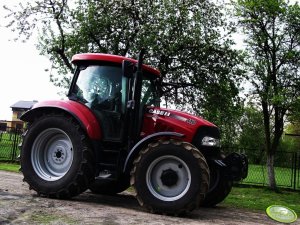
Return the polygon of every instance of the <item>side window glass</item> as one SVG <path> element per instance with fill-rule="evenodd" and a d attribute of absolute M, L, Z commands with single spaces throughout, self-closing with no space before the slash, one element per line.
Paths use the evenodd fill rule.
<path fill-rule="evenodd" d="M 146 105 L 149 99 L 151 94 L 150 81 L 151 80 L 145 80 L 145 78 L 142 82 L 141 100 L 141 103 L 145 105 L 145 103 Z"/>
<path fill-rule="evenodd" d="M 89 67 L 84 70 L 82 70 L 78 79 L 77 84 L 77 96 L 81 98 L 83 100 L 87 102 L 91 102 L 95 100 L 97 98 L 103 98 L 109 94 L 109 84 L 110 86 L 109 80 L 102 76 L 99 72 L 96 67 Z"/>
<path fill-rule="evenodd" d="M 156 90 L 154 86 L 153 81 L 147 79 L 143 79 L 142 83 L 141 100 L 141 104 L 142 106 L 146 105 L 150 106 L 151 105 L 153 106 L 157 104 L 157 102 L 159 102 L 158 98 L 159 98 L 156 92 Z"/>
<path fill-rule="evenodd" d="M 92 107 L 98 105 L 99 109 L 101 103 L 108 100 L 116 100 L 121 98 L 121 87 L 122 89 L 121 80 L 122 80 L 121 73 L 121 69 L 117 67 L 105 66 L 100 66 L 94 65 L 96 66 L 90 66 L 82 70 L 81 71 L 76 84 L 75 93 L 78 99 L 85 103 L 87 106 Z"/>
<path fill-rule="evenodd" d="M 123 124 L 121 120 L 122 112 L 125 111 L 125 104 L 122 104 L 122 68 L 114 66 L 106 65 L 91 65 L 80 70 L 75 88 L 74 93 L 79 101 L 83 103 L 91 109 L 97 118 L 101 127 L 104 138 L 108 140 L 114 139 L 116 140 L 120 139 L 122 132 L 123 128 Z"/>

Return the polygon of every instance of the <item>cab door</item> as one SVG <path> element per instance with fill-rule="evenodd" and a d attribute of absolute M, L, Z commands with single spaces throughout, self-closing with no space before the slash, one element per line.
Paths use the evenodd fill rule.
<path fill-rule="evenodd" d="M 116 141 L 121 140 L 124 127 L 123 119 L 125 111 L 125 104 L 126 98 L 124 98 L 126 92 L 125 87 L 122 83 L 126 82 L 126 78 L 122 77 L 122 68 L 119 66 L 101 64 L 99 65 L 89 65 L 80 67 L 80 71 L 76 83 L 75 94 L 78 100 L 82 102 L 94 112 L 99 122 L 102 132 L 104 141 Z"/>

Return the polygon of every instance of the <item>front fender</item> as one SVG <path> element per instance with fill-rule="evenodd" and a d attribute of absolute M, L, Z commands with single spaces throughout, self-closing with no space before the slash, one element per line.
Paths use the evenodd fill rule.
<path fill-rule="evenodd" d="M 184 137 L 184 134 L 179 133 L 175 132 L 159 132 L 147 136 L 139 141 L 130 151 L 126 159 L 123 170 L 123 173 L 127 173 L 131 172 L 129 171 L 132 165 L 134 159 L 143 147 L 147 145 L 153 141 L 154 140 L 161 137 L 175 137 L 180 138 Z"/>
<path fill-rule="evenodd" d="M 102 136 L 100 127 L 98 122 L 95 116 L 89 108 L 84 105 L 74 101 L 68 100 L 56 100 L 52 101 L 46 101 L 40 102 L 34 105 L 32 109 L 28 111 L 19 118 L 26 122 L 33 122 L 36 117 L 51 112 L 61 112 L 66 113 L 72 116 L 81 126 L 85 130 L 87 134 L 90 139 L 101 139 Z"/>

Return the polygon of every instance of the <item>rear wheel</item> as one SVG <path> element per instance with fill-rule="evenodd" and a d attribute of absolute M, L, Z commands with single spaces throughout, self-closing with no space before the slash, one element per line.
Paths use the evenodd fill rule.
<path fill-rule="evenodd" d="M 193 210 L 198 206 L 199 202 L 203 200 L 209 186 L 209 171 L 204 157 L 194 146 L 188 143 L 174 140 L 160 140 L 160 141 L 149 144 L 148 147 L 141 151 L 139 155 L 134 162 L 134 166 L 131 173 L 131 182 L 136 192 L 139 203 L 150 211 L 159 213 L 174 214 L 181 214 Z"/>
<path fill-rule="evenodd" d="M 28 129 L 24 137 L 21 154 L 21 166 L 25 181 L 29 184 L 30 189 L 36 190 L 38 194 L 58 198 L 69 198 L 77 195 L 86 190 L 89 184 L 94 179 L 93 153 L 88 143 L 85 135 L 80 128 L 71 118 L 61 115 L 54 115 L 53 114 L 43 116 L 35 120 Z"/>

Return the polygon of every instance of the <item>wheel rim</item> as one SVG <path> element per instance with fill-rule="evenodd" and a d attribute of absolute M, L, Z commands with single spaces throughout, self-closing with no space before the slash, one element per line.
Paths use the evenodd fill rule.
<path fill-rule="evenodd" d="M 158 158 L 151 163 L 147 170 L 146 176 L 146 180 L 147 186 L 152 195 L 161 200 L 166 201 L 174 201 L 179 199 L 186 194 L 190 187 L 191 183 L 191 173 L 186 163 L 178 157 L 170 155 L 166 155 L 168 156 L 163 156 Z"/>
<path fill-rule="evenodd" d="M 73 146 L 71 141 L 69 137 L 63 130 L 56 128 L 48 128 L 38 135 L 34 142 L 32 147 L 31 162 L 34 170 L 39 177 L 45 180 L 50 181 L 54 181 L 62 178 L 69 170 L 72 164 L 73 160 Z"/>

